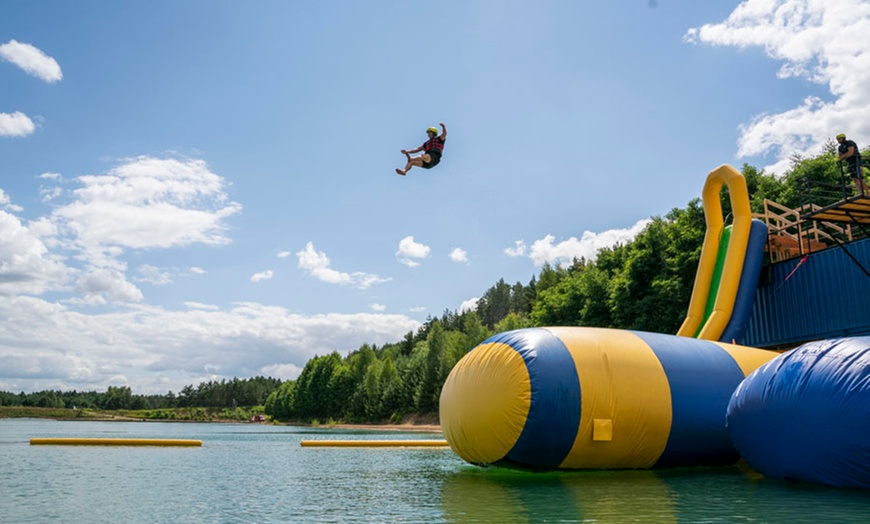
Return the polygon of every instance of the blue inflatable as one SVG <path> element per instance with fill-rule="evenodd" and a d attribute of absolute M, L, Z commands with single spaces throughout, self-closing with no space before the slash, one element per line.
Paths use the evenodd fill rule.
<path fill-rule="evenodd" d="M 805 344 L 770 361 L 748 376 L 734 392 L 727 409 L 727 427 L 730 438 L 744 459 L 754 468 L 770 478 L 818 483 L 847 487 L 870 487 L 870 336 L 826 340 Z"/>

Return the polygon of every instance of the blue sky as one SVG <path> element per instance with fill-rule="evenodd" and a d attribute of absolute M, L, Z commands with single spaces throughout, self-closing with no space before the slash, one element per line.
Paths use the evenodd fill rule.
<path fill-rule="evenodd" d="M 843 131 L 863 147 L 870 138 L 870 82 L 870 6 L 867 1 L 765 0 L 699 2 L 690 0 L 546 1 L 447 0 L 436 4 L 410 1 L 254 2 L 12 1 L 0 3 L 0 326 L 0 390 L 29 391 L 51 388 L 89 390 L 128 384 L 138 393 L 161 393 L 205 380 L 262 375 L 293 379 L 313 355 L 396 341 L 431 315 L 467 306 L 499 279 L 527 283 L 546 261 L 557 265 L 634 236 L 646 222 L 699 196 L 707 172 L 721 164 L 752 164 L 782 173 L 791 153 L 818 154 L 824 141 Z M 400 177 L 393 170 L 405 163 L 400 151 L 421 145 L 427 128 L 443 121 L 449 130 L 442 164 Z"/>

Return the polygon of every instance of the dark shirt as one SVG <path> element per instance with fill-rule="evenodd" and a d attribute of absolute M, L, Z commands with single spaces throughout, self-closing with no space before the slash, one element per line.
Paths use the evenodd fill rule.
<path fill-rule="evenodd" d="M 440 155 L 443 151 L 445 140 L 440 137 L 441 136 L 437 136 L 425 142 L 422 147 L 425 153 L 429 154 L 434 153 Z"/>
<path fill-rule="evenodd" d="M 854 152 L 851 156 L 844 158 L 844 160 L 850 163 L 856 163 L 860 157 L 858 147 L 854 141 L 850 140 L 843 140 L 845 141 L 838 146 L 838 153 L 841 154 L 847 153 L 850 147 L 852 147 Z"/>

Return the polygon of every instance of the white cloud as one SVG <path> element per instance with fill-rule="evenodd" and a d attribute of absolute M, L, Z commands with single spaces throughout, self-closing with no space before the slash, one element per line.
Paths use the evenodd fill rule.
<path fill-rule="evenodd" d="M 477 306 L 480 299 L 479 297 L 474 297 L 464 301 L 460 304 L 458 313 L 462 313 L 468 311 L 474 310 Z"/>
<path fill-rule="evenodd" d="M 131 281 L 163 285 L 172 282 L 170 273 L 149 264 L 140 264 L 130 281 L 126 275 L 127 264 L 122 258 L 127 248 L 144 249 L 165 248 L 192 244 L 227 244 L 225 219 L 242 208 L 239 204 L 227 201 L 222 179 L 210 172 L 202 161 L 164 160 L 141 156 L 122 163 L 104 175 L 90 175 L 65 181 L 58 173 L 43 173 L 38 179 L 62 185 L 39 188 L 44 200 L 56 204 L 50 216 L 42 217 L 25 224 L 12 213 L 21 211 L 0 188 L 0 295 L 41 294 L 50 291 L 74 291 L 80 295 L 65 300 L 71 304 L 103 305 L 113 301 L 138 302 L 143 300 L 142 292 Z M 202 268 L 190 267 L 189 274 L 205 274 Z"/>
<path fill-rule="evenodd" d="M 382 278 L 376 275 L 362 272 L 349 273 L 336 271 L 330 267 L 331 262 L 324 252 L 316 250 L 312 242 L 307 242 L 305 249 L 296 253 L 298 260 L 297 267 L 306 271 L 312 276 L 324 282 L 342 285 L 351 285 L 361 289 L 366 289 L 373 285 L 390 281 L 390 278 Z"/>
<path fill-rule="evenodd" d="M 57 186 L 40 188 L 42 200 L 54 206 L 51 214 L 24 225 L 16 218 L 7 214 L 2 220 L 9 231 L 17 231 L 16 236 L 6 235 L 6 243 L 0 246 L 0 258 L 7 256 L 18 265 L 41 260 L 41 271 L 31 269 L 30 274 L 48 278 L 31 278 L 29 292 L 38 293 L 67 286 L 72 278 L 75 282 L 73 289 L 81 296 L 69 299 L 70 303 L 99 305 L 114 301 L 140 302 L 143 298 L 141 291 L 126 278 L 127 264 L 122 257 L 127 249 L 169 248 L 193 244 L 220 245 L 228 243 L 225 220 L 242 209 L 238 203 L 228 202 L 222 178 L 209 171 L 204 161 L 198 160 L 161 159 L 145 156 L 126 160 L 103 175 L 88 175 L 68 180 L 55 173 L 44 173 L 37 178 Z M 148 264 L 141 264 L 132 280 L 160 285 L 171 282 L 170 274 Z M 6 284 L 0 283 L 0 293 L 7 286 L 18 290 L 21 284 L 11 285 L 16 268 L 8 262 L 0 271 L 8 272 Z M 30 238 L 29 258 L 21 256 L 22 243 L 12 240 Z M 203 269 L 191 268 L 191 273 L 203 273 Z M 71 267 L 77 262 L 82 268 Z"/>
<path fill-rule="evenodd" d="M 599 250 L 606 247 L 611 247 L 619 243 L 626 243 L 632 239 L 645 228 L 650 221 L 649 219 L 641 219 L 628 229 L 618 229 L 610 230 L 600 233 L 585 231 L 580 239 L 572 237 L 554 245 L 555 238 L 551 235 L 547 235 L 543 238 L 534 242 L 528 252 L 528 257 L 532 259 L 537 267 L 545 263 L 564 266 L 570 265 L 575 258 L 585 258 L 589 260 L 594 260 Z M 517 241 L 518 249 L 522 241 Z M 525 253 L 524 245 L 521 253 Z"/>
<path fill-rule="evenodd" d="M 266 366 L 261 369 L 261 375 L 276 378 L 283 380 L 289 380 L 297 378 L 301 373 L 304 367 L 292 364 L 274 364 L 272 365 Z"/>
<path fill-rule="evenodd" d="M 24 209 L 22 207 L 12 203 L 11 199 L 1 187 L 0 189 L 0 207 L 9 211 L 14 212 L 20 212 Z"/>
<path fill-rule="evenodd" d="M 74 276 L 75 272 L 66 266 L 62 257 L 51 253 L 43 241 L 17 217 L 5 211 L 0 210 L 0 295 L 29 294 L 39 294 L 53 290 L 60 290 L 67 286 L 69 280 Z"/>
<path fill-rule="evenodd" d="M 385 311 L 386 310 L 386 306 L 376 303 L 372 303 L 369 307 L 372 311 L 381 312 Z"/>
<path fill-rule="evenodd" d="M 210 171 L 203 160 L 162 159 L 143 156 L 127 160 L 103 175 L 85 175 L 75 179 L 79 187 L 64 195 L 69 201 L 57 204 L 50 218 L 67 248 L 79 252 L 79 257 L 94 267 L 122 268 L 118 260 L 126 249 L 166 248 L 193 244 L 220 245 L 228 243 L 225 220 L 241 210 L 241 204 L 227 201 L 223 179 Z"/>
<path fill-rule="evenodd" d="M 59 65 L 55 59 L 47 55 L 36 47 L 30 44 L 18 42 L 14 39 L 4 44 L 0 45 L 0 59 L 13 63 L 29 74 L 50 83 L 60 81 L 63 77 L 61 69 Z"/>
<path fill-rule="evenodd" d="M 250 279 L 250 281 L 255 283 L 258 282 L 271 279 L 273 276 L 273 270 L 266 270 L 266 271 L 255 273 Z"/>
<path fill-rule="evenodd" d="M 20 112 L 13 113 L 0 113 L 0 136 L 21 137 L 29 135 L 33 133 L 36 127 L 33 121 L 26 115 Z"/>
<path fill-rule="evenodd" d="M 449 257 L 453 262 L 468 262 L 467 252 L 460 248 L 455 248 L 450 252 Z"/>
<path fill-rule="evenodd" d="M 188 303 L 188 310 L 174 311 L 142 305 L 102 314 L 82 314 L 59 304 L 32 297 L 0 297 L 0 377 L 0 391 L 36 391 L 47 389 L 99 390 L 122 379 L 137 393 L 161 393 L 199 382 L 202 377 L 225 378 L 267 375 L 294 378 L 311 357 L 336 351 L 347 353 L 366 343 L 382 344 L 399 340 L 405 333 L 418 329 L 421 323 L 404 316 L 369 313 L 304 316 L 291 313 L 282 308 L 252 303 L 237 303 L 229 311 L 220 311 L 211 306 Z"/>
<path fill-rule="evenodd" d="M 191 309 L 195 309 L 211 311 L 215 311 L 219 310 L 219 307 L 215 305 L 209 304 L 200 303 L 200 302 L 187 301 L 187 302 L 182 303 L 187 307 Z"/>
<path fill-rule="evenodd" d="M 278 258 L 288 258 L 291 254 L 291 252 L 289 251 L 282 251 L 277 254 Z"/>
<path fill-rule="evenodd" d="M 205 270 L 201 268 L 196 266 L 193 266 L 188 269 L 190 273 L 199 275 L 206 274 Z"/>
<path fill-rule="evenodd" d="M 413 236 L 407 236 L 400 241 L 398 250 L 396 253 L 397 258 L 401 263 L 411 267 L 415 267 L 420 266 L 419 259 L 429 258 L 431 248 L 421 243 L 415 242 Z"/>
<path fill-rule="evenodd" d="M 139 277 L 134 278 L 134 281 L 141 282 L 146 282 L 155 285 L 165 285 L 173 282 L 172 281 L 170 274 L 153 265 L 143 264 L 138 269 Z"/>
<path fill-rule="evenodd" d="M 427 308 L 423 306 L 417 306 L 409 308 L 409 311 L 412 312 L 417 313 L 424 312 L 428 309 Z"/>
<path fill-rule="evenodd" d="M 41 201 L 44 203 L 50 203 L 54 200 L 62 195 L 63 193 L 62 189 L 58 187 L 51 188 L 40 188 Z"/>
<path fill-rule="evenodd" d="M 80 275 L 75 284 L 75 289 L 84 299 L 71 301 L 80 304 L 103 305 L 113 301 L 120 302 L 140 302 L 144 298 L 142 292 L 134 285 L 127 281 L 122 271 L 111 268 L 91 268 Z"/>
<path fill-rule="evenodd" d="M 738 5 L 725 21 L 690 29 L 685 36 L 685 41 L 742 48 L 761 47 L 769 57 L 783 63 L 777 75 L 781 78 L 796 77 L 824 85 L 833 97 L 830 101 L 808 96 L 799 106 L 779 113 L 758 115 L 740 129 L 737 154 L 742 157 L 774 153 L 777 161 L 766 169 L 781 174 L 790 167 L 790 157 L 795 153 L 807 156 L 819 154 L 824 143 L 841 131 L 864 145 L 870 142 L 870 121 L 862 116 L 870 113 L 870 40 L 870 3 L 863 0 L 747 0 Z"/>
<path fill-rule="evenodd" d="M 527 248 L 525 243 L 523 240 L 514 241 L 516 242 L 514 247 L 507 248 L 503 251 L 510 257 L 520 257 L 525 256 Z"/>

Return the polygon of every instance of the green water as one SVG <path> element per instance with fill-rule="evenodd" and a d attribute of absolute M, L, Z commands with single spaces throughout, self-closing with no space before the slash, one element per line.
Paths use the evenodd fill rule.
<path fill-rule="evenodd" d="M 80 422 L 36 420 L 0 420 L 0 523 L 283 523 L 287 522 L 448 523 L 481 522 L 495 523 L 646 522 L 721 523 L 739 522 L 826 523 L 870 522 L 870 492 L 776 482 L 742 468 L 686 469 L 653 472 L 637 471 L 530 473 L 469 466 L 447 449 L 301 448 L 302 439 L 376 438 L 401 439 L 440 438 L 431 434 L 300 429 L 282 426 L 168 423 Z M 203 440 L 202 448 L 29 446 L 32 437 L 190 438 Z"/>

